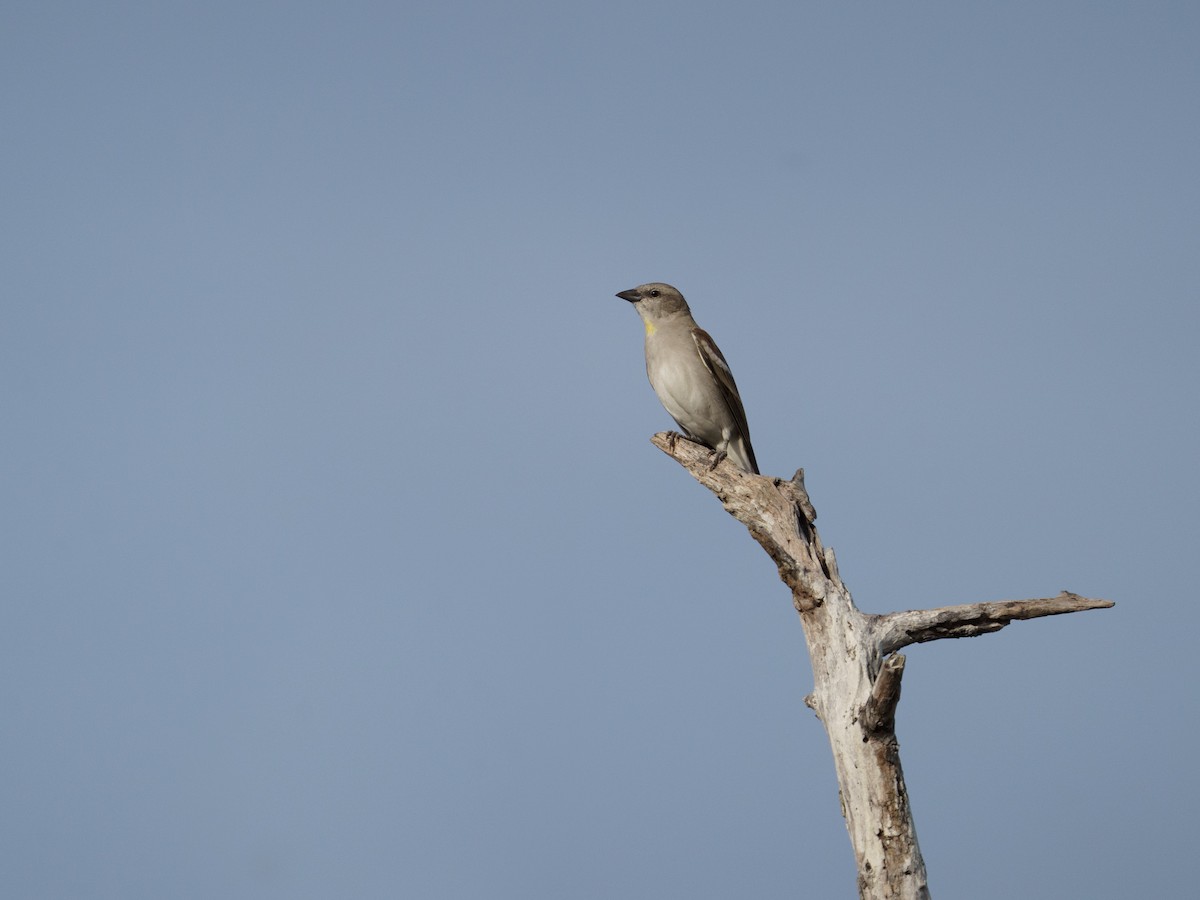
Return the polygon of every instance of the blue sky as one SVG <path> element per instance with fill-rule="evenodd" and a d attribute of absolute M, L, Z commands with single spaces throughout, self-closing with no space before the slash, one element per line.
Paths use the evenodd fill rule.
<path fill-rule="evenodd" d="M 1073 591 L 1117 600 L 1116 609 L 1015 625 L 996 635 L 911 648 L 897 730 L 934 896 L 988 898 L 1176 896 L 1186 886 L 1197 795 L 1194 638 L 1200 443 L 1200 178 L 1197 173 L 1200 11 L 1189 3 L 651 3 L 7 4 L 0 16 L 0 183 L 4 204 L 1 448 L 5 563 L 0 569 L 0 874 L 9 897 L 180 898 L 853 897 L 855 876 L 824 733 L 802 700 L 812 681 L 799 624 L 769 560 L 710 495 L 646 439 L 671 424 L 645 380 L 638 318 L 614 293 L 652 279 L 678 285 L 735 370 L 763 472 L 786 477 L 803 465 L 822 529 L 860 606 L 869 612 Z"/>

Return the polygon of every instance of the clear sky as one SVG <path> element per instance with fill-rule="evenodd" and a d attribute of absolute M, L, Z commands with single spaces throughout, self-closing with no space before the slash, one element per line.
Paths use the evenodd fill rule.
<path fill-rule="evenodd" d="M 812 680 L 798 620 L 768 558 L 705 490 L 647 440 L 671 424 L 645 380 L 639 320 L 613 293 L 653 279 L 677 284 L 733 365 L 763 472 L 786 477 L 803 465 L 822 529 L 861 608 L 876 611 L 1074 592 L 1117 600 L 1115 609 L 1015 625 L 996 635 L 911 648 L 897 725 L 916 821 L 936 898 L 1177 897 L 1193 880 L 1196 804 L 1200 391 L 1200 7 L 1194 3 L 410 2 L 394 3 L 5 3 L 0 14 L 1 377 L 0 880 L 6 898 L 284 898 L 852 898 L 855 875 L 824 732 L 802 700 Z"/>

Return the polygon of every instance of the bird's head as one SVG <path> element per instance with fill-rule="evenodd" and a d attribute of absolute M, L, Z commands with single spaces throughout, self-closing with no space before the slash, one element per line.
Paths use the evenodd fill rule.
<path fill-rule="evenodd" d="M 658 321 L 679 314 L 690 315 L 690 310 L 682 294 L 675 287 L 664 283 L 654 282 L 641 285 L 635 288 L 617 293 L 616 296 L 632 303 L 647 325 L 648 330 Z"/>

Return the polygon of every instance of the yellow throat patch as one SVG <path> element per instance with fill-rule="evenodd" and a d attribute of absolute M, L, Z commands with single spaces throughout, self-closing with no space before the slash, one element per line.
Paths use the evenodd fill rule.
<path fill-rule="evenodd" d="M 643 320 L 644 322 L 645 332 L 648 337 L 654 334 L 656 330 L 655 326 L 648 320 Z"/>

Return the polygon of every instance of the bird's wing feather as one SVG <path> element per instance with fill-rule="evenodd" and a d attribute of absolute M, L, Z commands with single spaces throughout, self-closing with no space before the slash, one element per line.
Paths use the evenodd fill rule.
<path fill-rule="evenodd" d="M 741 436 L 742 443 L 753 466 L 757 469 L 757 464 L 750 441 L 747 419 L 731 370 L 721 351 L 708 333 L 697 326 L 690 330 L 701 360 L 714 377 Z"/>

